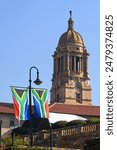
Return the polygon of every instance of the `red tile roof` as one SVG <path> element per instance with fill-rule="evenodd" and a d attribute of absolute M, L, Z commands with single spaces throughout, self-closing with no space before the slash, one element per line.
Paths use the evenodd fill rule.
<path fill-rule="evenodd" d="M 0 104 L 0 113 L 9 114 L 14 114 L 14 108 L 12 108 L 5 106 L 1 106 Z"/>
<path fill-rule="evenodd" d="M 100 115 L 100 106 L 90 106 L 76 105 L 67 104 L 59 103 L 55 103 L 51 105 L 50 104 L 49 111 L 52 112 L 60 113 L 71 114 L 85 116 L 92 116 L 99 117 Z"/>
<path fill-rule="evenodd" d="M 100 115 L 100 106 L 91 106 L 75 105 L 67 104 L 59 103 L 55 103 L 49 106 L 49 111 L 52 112 L 60 113 L 71 114 L 83 116 L 95 116 L 99 117 Z M 9 104 L 5 103 L 4 106 L 1 102 L 0 104 L 0 113 L 9 114 L 14 114 L 14 111 L 13 104 Z"/>

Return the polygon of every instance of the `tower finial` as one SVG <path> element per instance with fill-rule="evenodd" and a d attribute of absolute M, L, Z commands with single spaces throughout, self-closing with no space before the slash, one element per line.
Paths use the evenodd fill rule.
<path fill-rule="evenodd" d="M 72 18 L 72 11 L 70 9 L 69 14 L 70 12 L 70 18 Z"/>
<path fill-rule="evenodd" d="M 74 22 L 72 19 L 72 11 L 70 9 L 69 14 L 70 12 L 70 17 L 68 21 L 68 30 L 74 30 L 73 26 L 73 22 Z"/>

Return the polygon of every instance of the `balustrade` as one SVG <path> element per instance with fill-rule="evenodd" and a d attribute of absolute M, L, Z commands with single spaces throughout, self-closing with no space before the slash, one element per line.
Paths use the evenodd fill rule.
<path fill-rule="evenodd" d="M 85 133 L 95 132 L 99 132 L 99 124 L 90 124 L 86 125 L 80 126 L 79 125 L 68 127 L 57 129 L 52 130 L 52 133 L 54 137 L 55 138 L 67 136 L 74 135 L 79 135 L 80 137 L 80 134 Z M 44 137 L 47 138 L 48 137 L 47 134 L 49 134 L 49 131 L 48 131 L 44 133 Z"/>

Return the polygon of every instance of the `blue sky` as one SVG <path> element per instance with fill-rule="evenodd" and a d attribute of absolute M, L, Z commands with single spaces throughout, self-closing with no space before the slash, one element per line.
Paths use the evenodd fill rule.
<path fill-rule="evenodd" d="M 31 66 L 35 66 L 39 69 L 40 75 L 40 79 L 44 82 L 39 87 L 46 88 L 50 91 L 51 87 L 51 82 L 53 70 L 53 60 L 52 56 L 58 43 L 58 41 L 62 33 L 67 31 L 68 25 L 69 14 L 69 10 L 72 10 L 73 14 L 72 17 L 74 21 L 74 29 L 80 33 L 83 38 L 85 45 L 88 50 L 90 54 L 89 59 L 89 73 L 91 78 L 92 94 L 93 105 L 99 105 L 100 101 L 100 46 L 100 11 L 99 0 L 52 0 L 48 1 L 44 0 L 10 0 L 0 0 L 0 102 L 12 102 L 12 98 L 10 89 L 10 85 L 23 86 L 29 86 L 29 70 Z M 35 69 L 32 73 L 32 80 L 34 80 L 36 76 L 36 72 Z"/>

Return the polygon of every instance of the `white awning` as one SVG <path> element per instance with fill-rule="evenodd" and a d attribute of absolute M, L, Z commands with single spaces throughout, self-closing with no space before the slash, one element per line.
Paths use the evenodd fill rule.
<path fill-rule="evenodd" d="M 88 119 L 75 115 L 68 114 L 56 113 L 49 113 L 50 116 L 49 121 L 52 123 L 54 123 L 58 121 L 67 121 L 68 122 L 74 120 L 83 120 L 84 121 Z"/>

